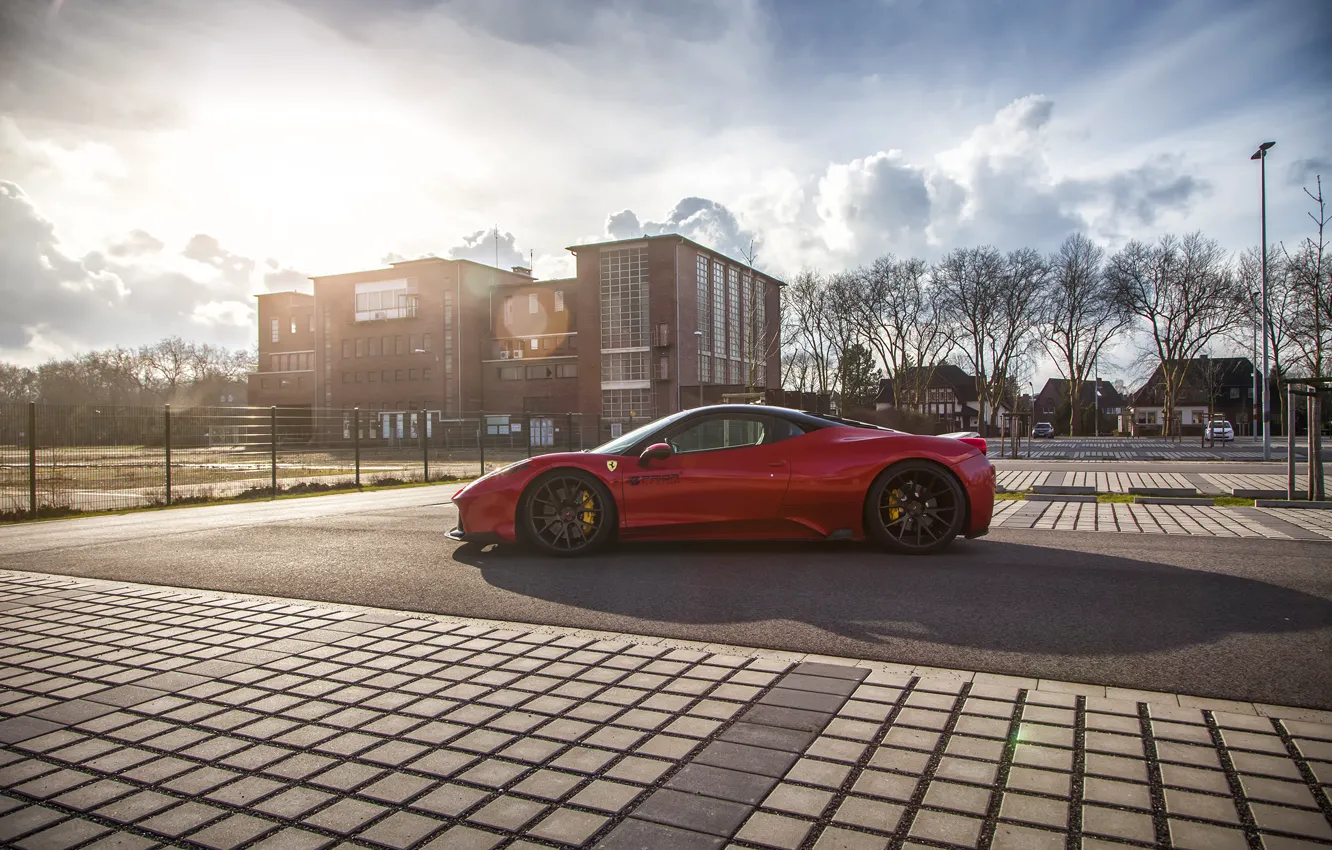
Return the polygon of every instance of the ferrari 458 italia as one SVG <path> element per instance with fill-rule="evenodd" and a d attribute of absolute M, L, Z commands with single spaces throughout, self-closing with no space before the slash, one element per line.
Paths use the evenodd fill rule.
<path fill-rule="evenodd" d="M 912 435 L 861 423 L 762 405 L 721 405 L 688 410 L 657 420 L 589 451 L 547 454 L 514 463 L 471 482 L 454 495 L 460 524 L 448 535 L 456 540 L 482 543 L 521 542 L 553 555 L 586 555 L 614 540 L 702 540 L 869 539 L 894 552 L 921 554 L 944 549 L 958 534 L 971 538 L 988 532 L 996 478 L 982 439 Z"/>

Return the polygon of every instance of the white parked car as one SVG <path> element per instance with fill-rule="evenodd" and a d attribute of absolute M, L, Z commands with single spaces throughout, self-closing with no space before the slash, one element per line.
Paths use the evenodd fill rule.
<path fill-rule="evenodd" d="M 1218 440 L 1226 442 L 1233 441 L 1235 437 L 1231 423 L 1227 421 L 1214 421 L 1211 425 L 1211 439 Z"/>

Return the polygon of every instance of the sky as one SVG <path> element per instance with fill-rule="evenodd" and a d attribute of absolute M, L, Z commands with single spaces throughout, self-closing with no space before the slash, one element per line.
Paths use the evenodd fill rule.
<path fill-rule="evenodd" d="M 1054 249 L 1070 232 L 1083 231 L 1112 251 L 1130 240 L 1201 230 L 1235 253 L 1260 242 L 1257 143 L 1275 139 L 1266 177 L 1269 239 L 1293 244 L 1311 233 L 1303 187 L 1320 174 L 1332 182 L 1332 4 L 1322 0 L 1156 0 L 841 0 L 832 4 L 782 0 L 228 0 L 6 0 L 0 17 L 0 360 L 29 364 L 94 348 L 148 343 L 169 334 L 239 347 L 255 343 L 255 293 L 309 287 L 307 276 L 352 271 L 431 254 L 494 262 L 498 227 L 501 266 L 533 263 L 540 278 L 571 274 L 569 244 L 674 231 L 733 255 L 754 243 L 758 266 L 782 278 L 808 267 L 835 272 L 889 253 L 935 259 L 955 246 Z M 1102 374 L 1127 370 L 1130 353 L 1122 345 Z"/>

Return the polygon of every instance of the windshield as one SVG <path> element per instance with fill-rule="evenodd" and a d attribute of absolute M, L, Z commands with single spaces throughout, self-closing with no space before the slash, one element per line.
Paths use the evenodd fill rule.
<path fill-rule="evenodd" d="M 591 453 L 608 454 L 621 454 L 652 432 L 671 422 L 678 420 L 692 411 L 685 410 L 651 422 L 624 434 L 590 450 Z"/>

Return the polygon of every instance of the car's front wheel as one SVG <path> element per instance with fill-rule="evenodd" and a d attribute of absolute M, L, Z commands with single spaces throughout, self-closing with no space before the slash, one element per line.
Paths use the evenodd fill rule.
<path fill-rule="evenodd" d="M 906 554 L 926 554 L 942 550 L 962 531 L 966 510 L 965 494 L 956 479 L 940 465 L 926 460 L 906 460 L 893 465 L 879 475 L 869 489 L 865 507 L 865 521 L 867 534 L 887 550 Z"/>
<path fill-rule="evenodd" d="M 556 469 L 539 476 L 530 483 L 519 503 L 517 520 L 522 539 L 544 553 L 564 557 L 590 554 L 603 547 L 612 537 L 616 522 L 615 504 L 605 485 L 591 474 L 578 469 Z"/>

